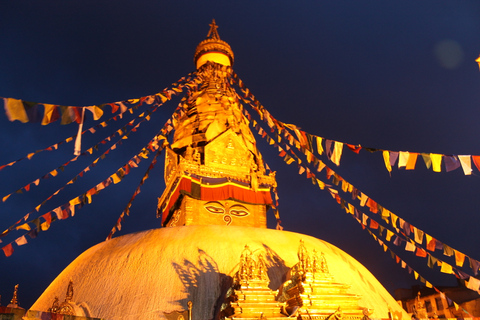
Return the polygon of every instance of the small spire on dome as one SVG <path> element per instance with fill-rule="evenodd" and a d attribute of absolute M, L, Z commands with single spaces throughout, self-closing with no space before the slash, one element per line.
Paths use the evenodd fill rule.
<path fill-rule="evenodd" d="M 210 29 L 207 35 L 207 39 L 213 39 L 220 40 L 220 38 L 217 29 L 218 29 L 218 25 L 216 25 L 215 20 L 216 19 L 212 19 L 212 23 L 208 26 L 210 26 Z"/>

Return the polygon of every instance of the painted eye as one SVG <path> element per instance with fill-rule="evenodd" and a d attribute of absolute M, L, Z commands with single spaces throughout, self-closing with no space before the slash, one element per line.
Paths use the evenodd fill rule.
<path fill-rule="evenodd" d="M 218 214 L 223 214 L 225 212 L 224 208 L 211 205 L 207 205 L 206 207 L 205 205 L 205 209 L 211 213 Z"/>
<path fill-rule="evenodd" d="M 229 213 L 235 216 L 239 217 L 243 217 L 249 215 L 249 213 L 248 209 L 243 206 L 239 205 L 235 205 L 230 208 Z"/>

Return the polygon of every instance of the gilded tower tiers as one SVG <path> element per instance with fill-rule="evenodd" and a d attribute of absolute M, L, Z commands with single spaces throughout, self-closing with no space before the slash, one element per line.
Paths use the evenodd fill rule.
<path fill-rule="evenodd" d="M 165 182 L 167 187 L 159 201 L 159 211 L 162 215 L 162 225 L 167 226 L 194 225 L 207 225 L 212 224 L 266 227 L 266 212 L 271 201 L 270 189 L 275 186 L 274 174 L 267 175 L 261 155 L 257 148 L 255 140 L 235 91 L 227 81 L 233 62 L 233 52 L 228 44 L 219 38 L 215 21 L 213 21 L 206 39 L 197 46 L 194 58 L 197 69 L 198 85 L 190 91 L 182 102 L 180 115 L 174 119 L 173 124 L 175 132 L 172 143 L 167 149 L 165 163 Z"/>

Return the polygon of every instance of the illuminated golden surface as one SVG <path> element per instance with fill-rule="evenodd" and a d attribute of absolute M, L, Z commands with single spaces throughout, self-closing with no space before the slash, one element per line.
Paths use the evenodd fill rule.
<path fill-rule="evenodd" d="M 343 251 L 328 243 L 312 237 L 296 233 L 259 228 L 228 226 L 190 226 L 157 229 L 122 236 L 99 244 L 86 251 L 68 266 L 50 285 L 32 307 L 32 310 L 47 310 L 56 296 L 62 295 L 71 279 L 75 284 L 74 302 L 88 307 L 92 317 L 100 317 L 106 319 L 156 319 L 163 318 L 163 312 L 171 312 L 175 310 L 186 310 L 188 300 L 193 301 L 193 319 L 212 319 L 214 313 L 219 311 L 223 297 L 239 267 L 239 257 L 247 243 L 254 254 L 263 254 L 268 272 L 270 289 L 276 290 L 281 286 L 289 269 L 298 262 L 298 246 L 301 239 L 305 241 L 305 247 L 310 251 L 324 252 L 329 271 L 337 282 L 351 285 L 349 292 L 360 296 L 358 305 L 375 310 L 371 318 L 388 318 L 388 306 L 405 320 L 408 316 L 367 269 Z"/>
<path fill-rule="evenodd" d="M 230 58 L 226 55 L 222 53 L 216 52 L 208 52 L 208 53 L 201 55 L 198 59 L 196 63 L 196 68 L 198 69 L 199 68 L 208 61 L 212 61 L 226 66 L 230 66 L 231 65 Z"/>

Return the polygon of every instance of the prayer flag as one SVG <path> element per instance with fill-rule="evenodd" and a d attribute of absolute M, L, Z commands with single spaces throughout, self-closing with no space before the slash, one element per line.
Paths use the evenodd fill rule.
<path fill-rule="evenodd" d="M 441 267 L 440 271 L 443 273 L 452 274 L 454 273 L 453 270 L 452 266 L 447 263 L 443 262 L 441 262 Z"/>
<path fill-rule="evenodd" d="M 441 164 L 443 155 L 441 154 L 435 154 L 431 153 L 430 156 L 430 158 L 432 162 L 432 168 L 434 172 L 441 172 Z"/>
<path fill-rule="evenodd" d="M 340 160 L 342 155 L 343 149 L 343 143 L 341 142 L 335 141 L 332 155 L 330 159 L 332 162 L 338 166 L 340 165 Z"/>
<path fill-rule="evenodd" d="M 480 171 L 480 156 L 476 155 L 472 155 L 472 159 L 477 169 Z"/>
<path fill-rule="evenodd" d="M 480 267 L 480 262 L 470 257 L 468 257 L 469 259 L 469 263 L 470 267 L 474 273 L 475 277 L 478 273 L 478 271 Z"/>
<path fill-rule="evenodd" d="M 12 245 L 11 243 L 7 245 L 2 248 L 2 250 L 3 250 L 6 257 L 8 257 L 12 255 L 14 250 L 13 249 Z"/>
<path fill-rule="evenodd" d="M 426 238 L 427 250 L 431 251 L 435 251 L 436 245 L 436 239 L 429 235 L 430 234 L 425 234 Z"/>
<path fill-rule="evenodd" d="M 460 162 L 457 158 L 456 156 L 452 155 L 453 156 L 447 155 L 445 155 L 444 158 L 446 169 L 447 172 L 449 172 L 454 170 L 460 167 Z"/>
<path fill-rule="evenodd" d="M 324 150 L 322 144 L 322 137 L 320 137 L 316 136 L 317 147 L 317 151 L 319 155 L 322 155 Z"/>
<path fill-rule="evenodd" d="M 88 110 L 92 112 L 94 120 L 98 120 L 103 114 L 103 110 L 98 106 L 87 106 L 89 107 L 84 107 Z"/>
<path fill-rule="evenodd" d="M 462 267 L 464 263 L 465 258 L 465 254 L 462 253 L 454 249 L 452 250 L 454 250 L 456 265 L 460 267 Z"/>
<path fill-rule="evenodd" d="M 416 256 L 422 257 L 426 257 L 427 256 L 427 252 L 421 248 L 419 247 L 417 247 L 416 254 Z"/>
<path fill-rule="evenodd" d="M 28 231 L 32 230 L 31 229 L 31 228 L 28 223 L 25 223 L 21 225 L 16 227 L 16 230 L 18 230 L 22 229 Z"/>
<path fill-rule="evenodd" d="M 391 238 L 394 234 L 393 232 L 387 229 L 386 240 L 389 241 L 391 240 Z"/>
<path fill-rule="evenodd" d="M 466 283 L 466 287 L 474 291 L 478 292 L 480 285 L 480 280 L 475 278 L 471 276 L 470 276 L 469 281 Z"/>
<path fill-rule="evenodd" d="M 470 155 L 459 155 L 458 157 L 463 170 L 465 175 L 470 175 L 472 174 L 471 159 Z"/>
<path fill-rule="evenodd" d="M 422 244 L 423 240 L 423 238 L 424 232 L 421 230 L 415 227 L 412 228 L 414 228 L 414 232 L 415 242 L 420 243 L 418 244 Z"/>
<path fill-rule="evenodd" d="M 383 153 L 384 162 L 386 167 L 389 173 L 390 172 L 392 171 L 392 167 L 390 163 L 390 155 L 389 151 L 384 150 Z"/>
<path fill-rule="evenodd" d="M 24 123 L 28 122 L 28 117 L 23 103 L 22 100 L 15 99 L 11 98 L 4 98 L 4 105 L 6 114 L 9 120 L 9 121 L 13 121 L 18 120 Z"/>
<path fill-rule="evenodd" d="M 415 252 L 415 244 L 409 241 L 407 241 L 406 244 L 405 249 L 406 251 Z"/>
<path fill-rule="evenodd" d="M 15 240 L 16 244 L 19 246 L 26 244 L 27 244 L 27 240 L 25 236 L 24 235 L 20 237 Z"/>
<path fill-rule="evenodd" d="M 452 248 L 445 244 L 443 244 L 444 255 L 449 256 L 450 258 L 450 256 L 454 255 L 454 250 Z"/>
<path fill-rule="evenodd" d="M 394 167 L 397 159 L 399 155 L 399 152 L 389 151 L 390 161 L 390 166 L 393 167 Z"/>
<path fill-rule="evenodd" d="M 398 168 L 406 167 L 408 160 L 409 156 L 409 152 L 407 151 L 400 151 L 399 153 L 399 157 Z"/>
<path fill-rule="evenodd" d="M 417 159 L 418 153 L 409 153 L 408 158 L 408 160 L 406 166 L 406 170 L 414 170 L 415 168 L 416 163 Z"/>
<path fill-rule="evenodd" d="M 427 169 L 430 169 L 432 162 L 429 154 L 425 154 L 423 153 L 421 154 L 424 161 Z"/>

